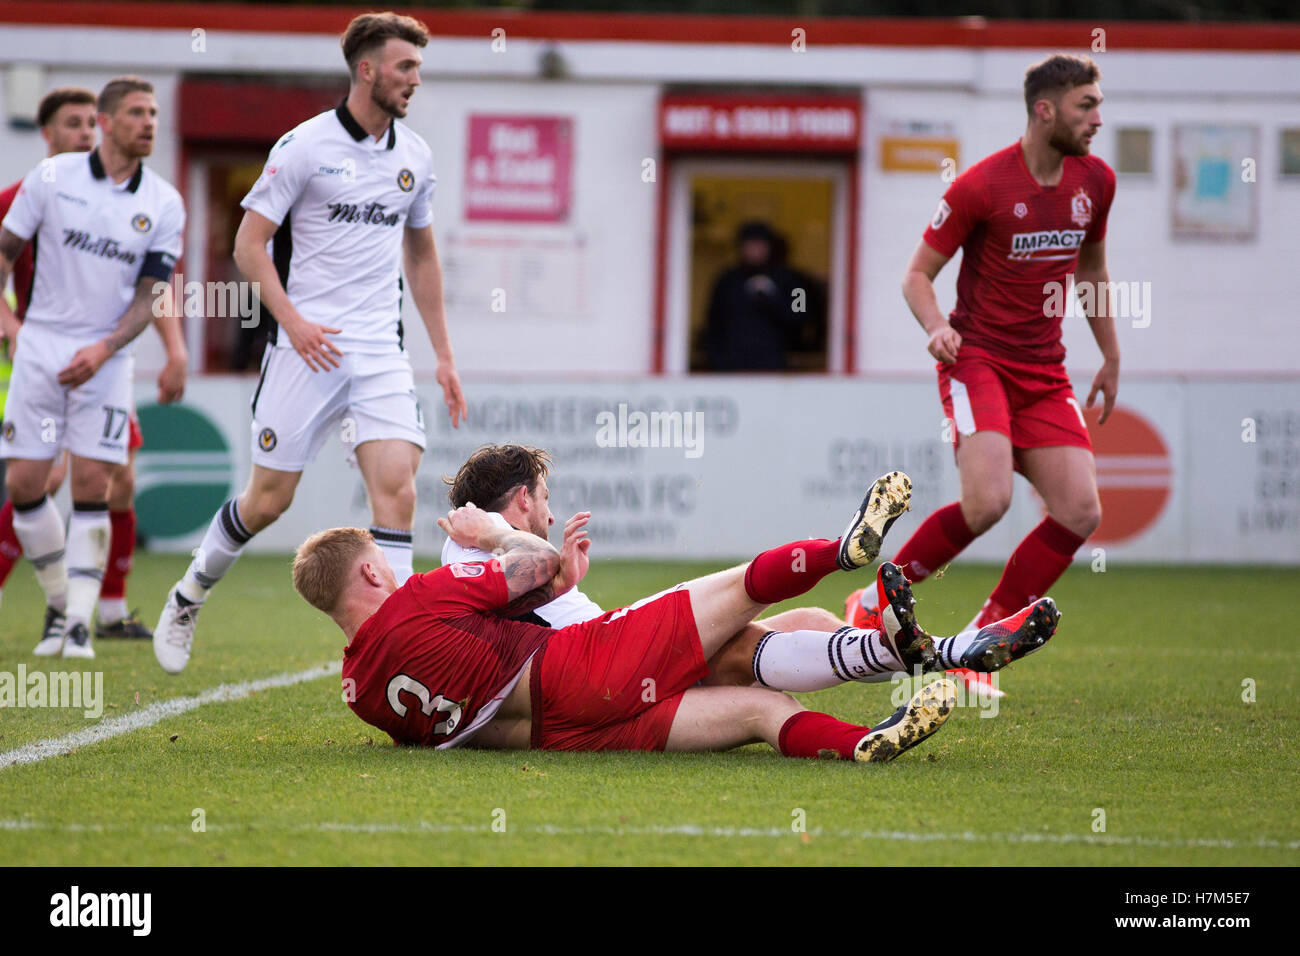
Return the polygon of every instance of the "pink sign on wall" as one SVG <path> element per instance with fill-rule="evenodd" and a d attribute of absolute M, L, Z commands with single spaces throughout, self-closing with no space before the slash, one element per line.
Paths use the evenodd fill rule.
<path fill-rule="evenodd" d="M 572 166 L 572 119 L 565 117 L 470 115 L 464 215 L 468 221 L 564 222 L 569 214 Z"/>

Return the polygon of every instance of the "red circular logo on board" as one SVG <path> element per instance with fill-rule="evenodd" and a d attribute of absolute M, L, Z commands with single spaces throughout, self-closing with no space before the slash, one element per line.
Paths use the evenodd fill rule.
<path fill-rule="evenodd" d="M 1104 425 L 1097 426 L 1101 405 L 1100 401 L 1091 409 L 1085 410 L 1084 415 L 1096 458 L 1097 480 L 1103 515 L 1100 526 L 1088 540 L 1101 544 L 1120 543 L 1140 535 L 1155 523 L 1165 508 L 1172 490 L 1173 466 L 1168 449 L 1155 426 L 1132 410 L 1117 405 Z"/>

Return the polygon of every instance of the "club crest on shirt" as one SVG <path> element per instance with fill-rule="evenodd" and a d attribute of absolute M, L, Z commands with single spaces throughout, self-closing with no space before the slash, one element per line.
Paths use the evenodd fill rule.
<path fill-rule="evenodd" d="M 277 437 L 273 429 L 267 427 L 262 429 L 258 437 L 258 443 L 260 448 L 265 452 L 270 452 L 276 447 L 277 441 Z"/>
<path fill-rule="evenodd" d="M 132 220 L 132 226 L 137 232 L 146 233 L 152 228 L 152 220 L 145 213 L 137 213 Z"/>
<path fill-rule="evenodd" d="M 411 170 L 404 168 L 397 174 L 397 184 L 403 192 L 410 192 L 414 186 L 414 176 Z"/>
<path fill-rule="evenodd" d="M 9 421 L 3 423 L 3 436 L 5 440 L 10 441 L 14 440 L 16 430 L 13 422 L 7 422 Z"/>
<path fill-rule="evenodd" d="M 1071 221 L 1082 228 L 1086 228 L 1091 222 L 1093 213 L 1091 200 L 1084 189 L 1080 187 L 1073 196 L 1071 200 Z"/>
<path fill-rule="evenodd" d="M 471 578 L 480 576 L 484 573 L 485 567 L 483 564 L 470 564 L 456 563 L 449 566 L 453 576 L 460 578 Z"/>
<path fill-rule="evenodd" d="M 938 230 L 948 218 L 951 212 L 951 209 L 945 200 L 941 199 L 930 224 L 931 229 Z"/>
<path fill-rule="evenodd" d="M 1013 214 L 1018 218 L 1023 219 L 1028 213 L 1027 205 L 1023 202 L 1017 202 L 1013 209 Z"/>

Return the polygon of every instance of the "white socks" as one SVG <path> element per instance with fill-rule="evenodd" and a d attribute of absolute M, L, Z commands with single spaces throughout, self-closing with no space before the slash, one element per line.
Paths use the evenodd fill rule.
<path fill-rule="evenodd" d="M 107 503 L 74 503 L 68 526 L 66 545 L 67 586 L 66 609 L 67 625 L 69 629 L 76 624 L 89 625 L 97 603 L 108 558 L 111 530 Z"/>
<path fill-rule="evenodd" d="M 229 499 L 214 517 L 192 562 L 177 588 L 181 597 L 192 604 L 203 603 L 210 590 L 233 565 L 252 536 L 239 517 L 237 499 Z"/>
<path fill-rule="evenodd" d="M 942 638 L 933 638 L 938 659 L 937 664 L 945 669 L 961 668 L 960 659 L 978 635 L 979 630 L 968 630 L 954 636 Z"/>
<path fill-rule="evenodd" d="M 387 559 L 400 587 L 413 573 L 413 535 L 410 529 L 403 530 L 371 525 L 369 530 Z"/>
<path fill-rule="evenodd" d="M 850 681 L 869 682 L 889 681 L 894 673 L 908 670 L 896 656 L 880 631 L 843 627 L 832 633 L 806 630 L 787 632 L 770 632 L 761 639 L 755 651 L 753 662 L 754 677 L 761 685 L 785 691 L 802 692 L 824 689 Z"/>
<path fill-rule="evenodd" d="M 68 579 L 65 562 L 65 536 L 63 522 L 51 500 L 46 496 L 36 502 L 20 506 L 15 504 L 13 519 L 14 532 L 34 568 L 39 583 L 45 593 L 47 606 L 63 612 L 67 601 Z"/>

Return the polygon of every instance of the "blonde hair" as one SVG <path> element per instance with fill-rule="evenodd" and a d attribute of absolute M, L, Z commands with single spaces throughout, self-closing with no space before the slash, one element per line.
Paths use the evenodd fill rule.
<path fill-rule="evenodd" d="M 369 530 L 353 527 L 340 527 L 319 532 L 306 539 L 296 552 L 292 569 L 293 584 L 298 593 L 313 606 L 330 615 L 335 609 L 342 595 L 345 579 L 359 555 L 376 543 Z"/>

